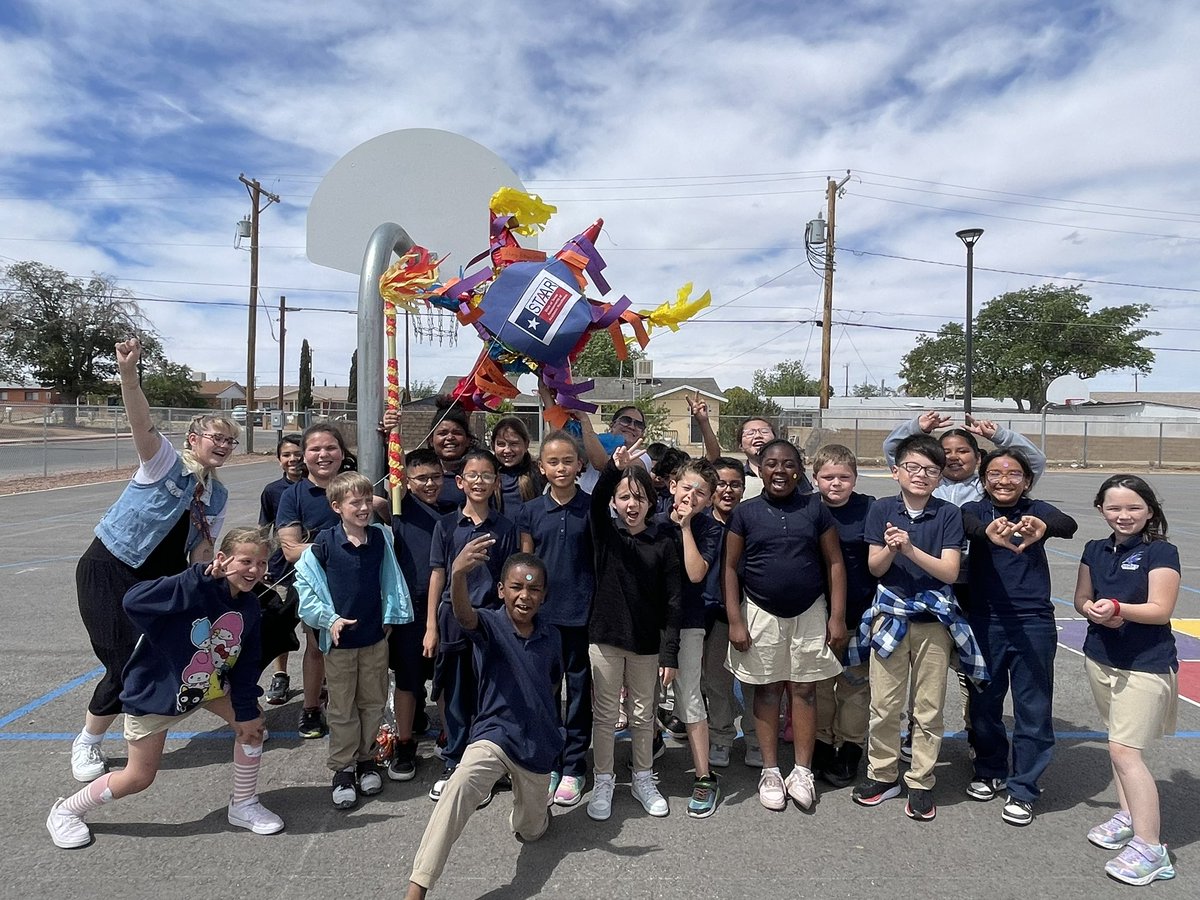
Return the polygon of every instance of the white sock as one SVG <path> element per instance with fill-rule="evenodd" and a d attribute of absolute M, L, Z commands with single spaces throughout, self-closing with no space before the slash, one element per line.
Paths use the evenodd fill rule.
<path fill-rule="evenodd" d="M 84 745 L 88 745 L 99 746 L 104 737 L 104 733 L 97 735 L 92 734 L 84 728 L 76 738 L 74 742 Z"/>
<path fill-rule="evenodd" d="M 777 765 L 773 767 L 764 767 L 762 770 L 763 773 L 771 773 L 777 775 L 781 775 L 780 770 Z"/>

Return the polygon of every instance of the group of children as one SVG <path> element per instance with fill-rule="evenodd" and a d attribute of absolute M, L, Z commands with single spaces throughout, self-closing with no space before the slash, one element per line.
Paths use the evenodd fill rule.
<path fill-rule="evenodd" d="M 718 810 L 741 694 L 743 728 L 761 756 L 758 800 L 770 811 L 814 804 L 817 779 L 853 788 L 852 800 L 870 808 L 901 794 L 900 763 L 907 759 L 905 813 L 918 822 L 935 818 L 934 783 L 949 671 L 962 680 L 974 771 L 967 794 L 981 802 L 1005 794 L 1002 819 L 1028 826 L 1054 743 L 1051 709 L 1056 641 L 1046 539 L 1074 535 L 1076 522 L 1029 492 L 1045 465 L 1042 455 L 1023 438 L 982 420 L 933 438 L 949 421 L 931 412 L 896 430 L 884 446 L 899 494 L 877 500 L 856 492 L 857 460 L 847 447 L 827 444 L 814 455 L 809 483 L 800 451 L 763 420 L 746 422 L 748 465 L 727 456 L 678 460 L 656 485 L 642 449 L 645 418 L 631 406 L 615 412 L 609 435 L 597 436 L 586 422 L 544 436 L 536 462 L 522 421 L 508 417 L 494 425 L 490 451 L 477 446 L 466 417 L 450 409 L 438 422 L 429 445 L 406 456 L 407 491 L 390 527 L 370 524 L 375 502 L 371 482 L 329 459 L 330 425 L 313 426 L 298 441 L 307 470 L 328 470 L 318 483 L 300 476 L 280 445 L 284 484 L 275 522 L 294 570 L 298 610 L 324 660 L 333 804 L 344 809 L 383 788 L 377 735 L 387 704 L 388 668 L 395 674 L 395 739 L 385 775 L 396 782 L 414 778 L 427 679 L 442 710 L 441 773 L 428 795 L 438 803 L 415 859 L 408 895 L 425 896 L 472 811 L 489 803 L 498 779 L 509 778 L 514 794 L 513 831 L 526 841 L 538 838 L 549 824 L 548 805 L 575 806 L 587 791 L 587 749 L 593 753 L 587 816 L 600 821 L 612 816 L 616 783 L 615 734 L 623 724 L 631 735 L 631 795 L 651 817 L 670 814 L 652 769 L 662 745 L 659 708 L 670 693 L 672 722 L 689 747 L 695 779 L 686 814 L 703 819 Z M 1086 670 L 1106 725 L 1121 810 L 1087 835 L 1094 844 L 1121 851 L 1105 871 L 1134 885 L 1175 875 L 1159 830 L 1157 792 L 1140 754 L 1150 740 L 1173 729 L 1176 660 L 1169 622 L 1179 585 L 1179 561 L 1154 491 L 1134 475 L 1106 480 L 1095 501 L 1113 535 L 1086 545 L 1074 605 L 1089 621 Z M 216 679 L 188 708 L 139 701 L 129 685 L 143 679 L 136 658 L 125 678 L 130 765 L 56 804 L 48 825 L 59 847 L 85 844 L 84 812 L 149 784 L 169 719 L 205 705 L 237 727 L 235 802 L 257 804 L 247 826 L 263 834 L 283 827 L 252 793 L 263 728 L 250 679 Z M 239 609 L 268 557 L 264 535 L 233 529 L 210 571 L 202 565 L 153 586 L 159 614 L 183 622 L 201 593 Z M 300 535 L 297 509 L 322 501 L 337 521 Z M 781 708 L 794 749 L 793 767 L 784 777 L 779 750 Z M 125 609 L 146 634 L 171 632 L 139 623 L 139 595 L 131 590 Z M 267 700 L 286 699 L 286 676 L 277 668 Z M 1015 724 L 1011 747 L 1001 714 L 1011 690 Z M 256 652 L 241 654 L 239 673 L 258 673 Z M 144 732 L 153 767 L 131 751 Z M 997 445 L 984 456 L 978 435 Z"/>

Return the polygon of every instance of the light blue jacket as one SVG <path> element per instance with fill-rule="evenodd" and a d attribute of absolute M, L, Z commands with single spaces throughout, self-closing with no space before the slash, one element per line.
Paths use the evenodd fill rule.
<path fill-rule="evenodd" d="M 135 569 L 144 564 L 150 555 L 192 503 L 198 478 L 186 470 L 178 455 L 169 472 L 160 480 L 146 485 L 131 481 L 94 529 L 94 533 L 115 557 Z M 228 493 L 227 488 L 214 477 L 210 477 L 201 497 L 209 529 L 214 540 L 225 510 Z M 204 538 L 194 519 L 190 524 L 185 551 L 190 554 Z"/>
<path fill-rule="evenodd" d="M 338 617 L 329 588 L 325 571 L 309 547 L 302 554 L 295 567 L 295 583 L 299 597 L 298 612 L 303 622 L 318 631 L 320 650 L 326 654 L 333 648 L 329 628 Z M 413 621 L 412 603 L 408 587 L 400 570 L 393 547 L 393 535 L 390 529 L 377 523 L 369 526 L 380 530 L 385 536 L 386 546 L 380 573 L 384 625 L 406 624 Z"/>

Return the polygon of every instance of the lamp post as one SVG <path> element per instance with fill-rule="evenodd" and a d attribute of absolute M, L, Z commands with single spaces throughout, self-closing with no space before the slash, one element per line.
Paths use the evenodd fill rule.
<path fill-rule="evenodd" d="M 967 255 L 965 346 L 965 366 L 963 387 L 964 393 L 963 403 L 964 415 L 969 416 L 972 411 L 973 334 L 973 250 L 975 244 L 983 234 L 983 228 L 972 228 L 958 231 L 955 235 L 966 245 Z"/>

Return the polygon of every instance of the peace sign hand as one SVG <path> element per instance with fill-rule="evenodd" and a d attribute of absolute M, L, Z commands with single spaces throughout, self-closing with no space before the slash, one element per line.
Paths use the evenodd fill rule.
<path fill-rule="evenodd" d="M 642 447 L 642 439 L 638 438 L 633 444 L 626 446 L 622 445 L 614 451 L 612 458 L 615 465 L 619 470 L 624 470 L 632 464 L 634 460 L 646 453 Z"/>
<path fill-rule="evenodd" d="M 691 416 L 701 423 L 708 421 L 709 416 L 707 402 L 700 397 L 699 391 L 697 391 L 694 399 L 686 395 L 685 397 Z"/>

